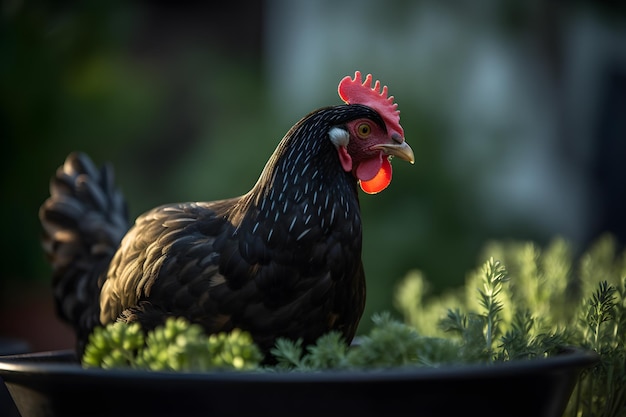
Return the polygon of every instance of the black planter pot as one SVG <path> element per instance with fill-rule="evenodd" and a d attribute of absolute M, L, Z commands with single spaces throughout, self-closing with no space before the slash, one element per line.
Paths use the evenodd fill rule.
<path fill-rule="evenodd" d="M 550 358 L 513 361 L 490 365 L 443 366 L 439 368 L 419 368 L 354 371 L 329 371 L 313 373 L 233 372 L 182 373 L 121 370 L 82 369 L 70 351 L 58 351 L 0 357 L 0 374 L 23 417 L 64 416 L 279 416 L 453 416 L 478 415 L 482 417 L 495 416 L 558 417 L 562 415 L 581 371 L 597 362 L 598 358 L 595 353 L 572 348 Z"/>
<path fill-rule="evenodd" d="M 20 339 L 0 337 L 0 355 L 22 354 L 25 353 L 30 352 L 30 345 L 25 341 Z M 0 416 L 7 417 L 19 417 L 19 413 L 6 387 L 2 382 L 2 378 L 0 376 Z"/>

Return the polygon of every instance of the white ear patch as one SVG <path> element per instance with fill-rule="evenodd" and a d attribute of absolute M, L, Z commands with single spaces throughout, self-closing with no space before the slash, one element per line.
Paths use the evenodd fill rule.
<path fill-rule="evenodd" d="M 343 128 L 337 127 L 333 127 L 329 132 L 329 137 L 332 143 L 337 147 L 347 147 L 349 140 L 349 132 Z"/>

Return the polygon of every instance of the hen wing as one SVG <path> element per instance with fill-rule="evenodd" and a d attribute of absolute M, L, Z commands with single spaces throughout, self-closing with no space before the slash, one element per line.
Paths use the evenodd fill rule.
<path fill-rule="evenodd" d="M 164 313 L 183 315 L 196 320 L 211 313 L 210 290 L 225 283 L 225 279 L 219 272 L 220 247 L 232 232 L 233 227 L 223 214 L 224 208 L 232 205 L 233 201 L 222 201 L 215 203 L 187 203 L 160 206 L 140 216 L 124 238 L 112 261 L 105 281 L 102 286 L 100 301 L 101 309 L 100 322 L 105 323 L 117 320 L 121 316 L 132 318 L 150 326 L 162 323 Z"/>

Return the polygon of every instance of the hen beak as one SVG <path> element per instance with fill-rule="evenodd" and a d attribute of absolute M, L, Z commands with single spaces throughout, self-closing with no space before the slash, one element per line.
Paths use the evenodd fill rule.
<path fill-rule="evenodd" d="M 371 149 L 375 149 L 383 151 L 385 154 L 395 156 L 400 158 L 413 164 L 415 160 L 413 150 L 403 139 L 397 140 L 393 138 L 396 143 L 390 144 L 380 144 L 372 146 Z"/>

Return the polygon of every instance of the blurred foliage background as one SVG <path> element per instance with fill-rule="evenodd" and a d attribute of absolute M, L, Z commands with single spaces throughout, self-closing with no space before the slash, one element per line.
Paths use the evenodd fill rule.
<path fill-rule="evenodd" d="M 112 162 L 133 217 L 158 204 L 177 201 L 212 200 L 243 194 L 252 186 L 278 141 L 297 120 L 315 108 L 341 103 L 335 91 L 339 79 L 360 69 L 387 84 L 398 102 L 406 138 L 417 154 L 414 166 L 395 160 L 394 182 L 377 196 L 361 195 L 368 294 L 363 330 L 374 312 L 390 309 L 396 283 L 411 269 L 420 269 L 439 291 L 465 282 L 465 272 L 475 267 L 482 246 L 492 238 L 531 239 L 541 243 L 560 235 L 581 249 L 603 232 L 611 232 L 622 245 L 626 242 L 626 57 L 626 8 L 623 4 L 505 0 L 442 4 L 434 0 L 410 1 L 307 1 L 269 0 L 254 2 L 132 2 L 116 1 L 56 2 L 12 0 L 2 3 L 0 30 L 0 134 L 3 138 L 0 309 L 0 335 L 27 337 L 36 349 L 66 346 L 68 338 L 54 320 L 49 285 L 50 271 L 39 244 L 38 208 L 48 195 L 48 180 L 70 151 L 85 150 L 99 164 Z"/>

